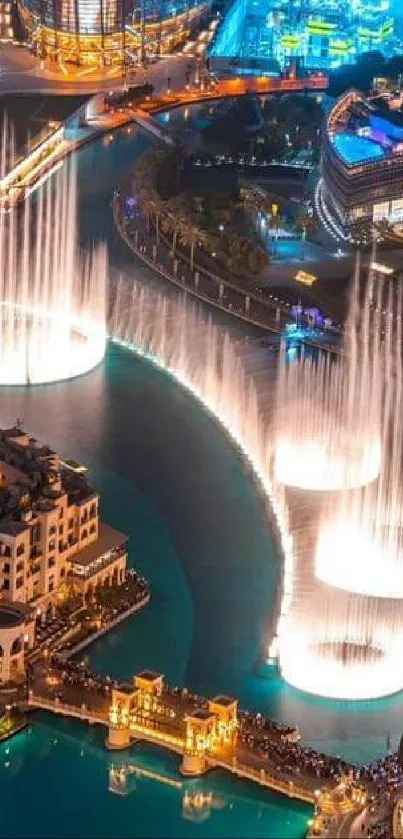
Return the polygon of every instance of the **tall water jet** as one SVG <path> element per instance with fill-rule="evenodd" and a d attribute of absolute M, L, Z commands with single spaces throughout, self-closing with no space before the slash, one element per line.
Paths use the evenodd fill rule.
<path fill-rule="evenodd" d="M 403 685 L 401 650 L 403 646 L 403 599 L 362 594 L 332 585 L 318 578 L 315 565 L 315 550 L 319 527 L 327 510 L 336 509 L 339 498 L 352 499 L 364 490 L 346 490 L 344 481 L 339 492 L 304 491 L 285 488 L 276 481 L 274 473 L 273 420 L 265 407 L 272 402 L 271 393 L 266 403 L 267 375 L 262 375 L 263 393 L 259 392 L 258 381 L 236 343 L 186 300 L 172 301 L 149 289 L 119 281 L 108 330 L 115 340 L 146 356 L 180 381 L 218 418 L 242 452 L 257 479 L 271 518 L 277 521 L 280 548 L 283 560 L 282 577 L 276 609 L 272 617 L 270 654 L 277 655 L 283 677 L 296 687 L 322 696 L 347 699 L 371 699 L 398 691 Z M 365 487 L 365 493 L 383 487 L 378 509 L 392 511 L 400 496 L 390 491 L 391 486 L 401 487 L 399 463 L 384 472 L 384 448 L 392 438 L 396 441 L 395 453 L 399 452 L 399 435 L 393 418 L 400 403 L 400 360 L 391 365 L 391 347 L 402 338 L 400 322 L 387 314 L 402 302 L 399 293 L 394 300 L 380 287 L 370 277 L 365 300 L 366 310 L 358 336 L 346 335 L 345 350 L 357 356 L 342 362 L 349 370 L 361 370 L 365 383 L 359 393 L 360 407 L 355 415 L 373 435 L 378 434 L 380 477 Z M 354 388 L 359 378 L 350 372 L 345 381 L 335 380 L 347 391 L 338 397 L 347 417 L 353 418 Z M 355 286 L 348 327 L 357 322 L 358 290 Z M 363 404 L 365 392 L 373 400 L 374 408 L 371 422 L 366 421 L 372 406 Z M 395 389 L 385 389 L 385 379 L 396 381 Z M 363 347 L 371 349 L 369 356 L 362 357 Z M 347 439 L 359 439 L 360 428 L 357 424 L 355 436 Z M 316 377 L 316 368 L 310 365 L 311 376 Z M 370 331 L 375 345 L 370 347 Z M 370 509 L 378 516 L 376 505 Z M 350 553 L 350 565 L 356 560 Z"/>
<path fill-rule="evenodd" d="M 277 391 L 277 414 L 275 420 L 275 469 L 277 479 L 285 485 L 319 491 L 332 491 L 358 487 L 373 481 L 379 473 L 381 454 L 381 404 L 379 344 L 380 337 L 378 322 L 372 308 L 373 280 L 368 283 L 367 298 L 363 306 L 359 306 L 358 265 L 344 342 L 339 358 L 335 362 L 329 353 L 321 353 L 318 358 L 303 354 L 297 362 L 288 363 L 284 347 L 280 360 Z"/>
<path fill-rule="evenodd" d="M 380 597 L 403 599 L 403 486 L 402 475 L 403 453 L 403 430 L 401 420 L 403 406 L 402 357 L 402 290 L 400 285 L 396 288 L 391 281 L 386 286 L 379 280 L 374 314 L 378 319 L 383 342 L 379 348 L 377 373 L 380 377 L 380 386 L 382 397 L 381 423 L 382 433 L 382 468 L 377 481 L 356 493 L 342 492 L 333 503 L 325 505 L 321 519 L 316 550 L 315 572 L 318 578 L 334 586 L 353 592 Z M 369 398 L 367 410 L 373 409 Z"/>
<path fill-rule="evenodd" d="M 0 215 L 0 384 L 34 384 L 66 379 L 85 373 L 97 365 L 103 358 L 106 344 L 106 311 L 107 254 L 105 245 L 98 246 L 85 255 L 81 254 L 77 243 L 76 168 L 72 165 L 64 167 L 40 189 L 37 203 L 28 198 L 22 207 Z M 0 168 L 4 174 L 4 162 Z"/>
<path fill-rule="evenodd" d="M 281 578 L 276 605 L 272 618 L 269 636 L 276 648 L 276 640 L 281 634 L 288 614 L 293 586 L 294 565 L 293 542 L 290 533 L 283 488 L 274 481 L 272 466 L 272 449 L 269 432 L 269 417 L 262 408 L 262 400 L 254 376 L 242 357 L 238 344 L 225 332 L 214 325 L 210 319 L 206 319 L 199 307 L 190 305 L 185 298 L 176 301 L 168 300 L 162 295 L 140 286 L 120 280 L 117 287 L 109 320 L 109 333 L 115 341 L 148 358 L 172 375 L 195 395 L 201 402 L 220 422 L 236 445 L 257 483 L 268 513 L 271 525 L 276 525 L 275 530 L 282 562 Z"/>
<path fill-rule="evenodd" d="M 313 478 L 306 463 L 297 482 L 295 471 L 288 482 L 298 489 L 288 490 L 291 529 L 294 534 L 294 576 L 290 607 L 280 640 L 279 659 L 282 676 L 295 687 L 327 697 L 347 699 L 372 699 L 401 690 L 403 686 L 401 651 L 403 640 L 403 488 L 402 473 L 403 433 L 400 421 L 402 409 L 402 290 L 391 282 L 371 274 L 366 278 L 364 295 L 360 294 L 357 271 L 354 283 L 344 345 L 344 357 L 334 364 L 329 358 L 296 362 L 294 369 L 278 380 L 277 400 L 293 395 L 290 383 L 297 381 L 299 397 L 295 404 L 291 431 L 299 436 L 300 446 L 314 441 L 320 453 L 324 480 L 317 480 L 321 470 L 313 468 Z M 370 446 L 371 458 L 358 460 L 360 439 Z M 277 450 L 276 473 L 280 477 Z"/>

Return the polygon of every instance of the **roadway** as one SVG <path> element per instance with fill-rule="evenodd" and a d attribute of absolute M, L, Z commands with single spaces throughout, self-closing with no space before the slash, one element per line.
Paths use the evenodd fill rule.
<path fill-rule="evenodd" d="M 9 43 L 0 45 L 0 94 L 33 93 L 41 93 L 63 95 L 83 95 L 122 88 L 123 84 L 122 75 L 113 70 L 100 73 L 89 72 L 80 68 L 74 70 L 56 71 L 46 64 L 42 70 L 39 60 L 25 47 Z M 194 72 L 195 60 L 191 55 L 175 54 L 166 57 L 149 66 L 147 71 L 137 67 L 131 71 L 129 80 L 130 84 L 139 84 L 147 81 L 153 85 L 157 94 L 165 90 L 168 77 L 170 81 L 170 86 L 173 91 L 183 88 L 185 75 L 189 65 Z"/>

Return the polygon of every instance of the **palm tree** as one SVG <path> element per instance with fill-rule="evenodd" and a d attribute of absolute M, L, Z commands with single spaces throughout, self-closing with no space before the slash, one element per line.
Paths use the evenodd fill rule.
<path fill-rule="evenodd" d="M 139 198 L 140 196 L 141 205 L 144 212 L 146 216 L 147 225 L 147 229 L 149 233 L 150 231 L 151 207 L 150 209 L 148 198 L 140 193 Z"/>
<path fill-rule="evenodd" d="M 156 243 L 159 244 L 159 228 L 162 211 L 162 202 L 158 198 L 154 192 L 151 192 L 142 198 L 142 204 L 147 216 L 147 222 L 148 230 L 150 230 L 150 218 L 154 218 L 156 234 Z"/>
<path fill-rule="evenodd" d="M 161 224 L 164 233 L 172 236 L 172 256 L 175 257 L 177 238 L 181 228 L 185 227 L 188 222 L 185 212 L 186 208 L 182 196 L 177 196 L 166 203 L 166 207 L 167 211 L 164 215 Z"/>
<path fill-rule="evenodd" d="M 252 246 L 250 240 L 246 237 L 239 234 L 233 234 L 228 241 L 228 251 L 226 255 L 226 265 L 229 270 L 237 274 L 245 273 L 248 269 L 248 263 L 249 253 Z"/>
<path fill-rule="evenodd" d="M 242 191 L 243 205 L 245 209 L 254 219 L 260 213 L 267 213 L 268 202 L 267 197 L 255 189 L 244 189 Z"/>
<path fill-rule="evenodd" d="M 186 223 L 181 222 L 179 228 L 179 232 L 181 244 L 190 249 L 190 267 L 193 272 L 194 265 L 194 255 L 196 244 L 205 240 L 205 233 L 199 229 L 199 228 L 192 220 L 186 220 Z"/>
<path fill-rule="evenodd" d="M 172 243 L 171 254 L 173 258 L 175 256 L 176 244 L 177 236 L 179 231 L 179 227 L 180 221 L 172 212 L 168 212 L 162 219 L 161 224 L 162 229 L 165 234 L 172 237 Z"/>

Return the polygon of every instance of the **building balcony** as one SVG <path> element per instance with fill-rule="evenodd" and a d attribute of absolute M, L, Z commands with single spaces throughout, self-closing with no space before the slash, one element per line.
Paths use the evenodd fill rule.
<path fill-rule="evenodd" d="M 76 553 L 70 560 L 71 565 L 70 576 L 82 579 L 87 579 L 93 576 L 103 569 L 125 556 L 127 552 L 127 537 L 121 533 L 101 522 L 99 526 L 98 538 Z"/>

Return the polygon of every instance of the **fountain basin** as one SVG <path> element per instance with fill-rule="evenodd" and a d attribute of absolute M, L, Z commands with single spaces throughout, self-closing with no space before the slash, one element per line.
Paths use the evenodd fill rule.
<path fill-rule="evenodd" d="M 368 596 L 403 599 L 403 549 L 401 528 L 390 526 L 375 529 L 375 523 L 361 523 L 346 519 L 340 519 L 323 524 L 319 532 L 315 556 L 315 571 L 317 579 L 342 590 Z"/>
<path fill-rule="evenodd" d="M 67 311 L 49 310 L 10 303 L 1 303 L 0 308 L 1 351 L 0 356 L 0 385 L 11 385 L 41 384 L 68 379 L 88 372 L 100 363 L 104 357 L 106 345 L 106 329 L 104 321 L 93 322 L 84 311 L 83 316 Z"/>
<path fill-rule="evenodd" d="M 9 385 L 39 384 L 67 379 L 83 374 L 95 367 L 103 359 L 106 343 L 106 310 L 108 267 L 107 247 L 101 243 L 82 251 L 78 242 L 79 222 L 77 215 L 76 172 L 74 159 L 40 189 L 34 199 L 29 197 L 20 210 L 15 208 L 7 216 L 0 214 L 0 384 Z"/>
<path fill-rule="evenodd" d="M 396 638 L 366 640 L 358 635 L 346 640 L 320 641 L 302 640 L 294 633 L 292 647 L 284 646 L 280 657 L 281 673 L 287 683 L 304 692 L 330 699 L 349 700 L 371 700 L 391 695 L 403 689 L 403 668 L 401 658 L 401 645 L 403 638 L 401 631 Z"/>
<path fill-rule="evenodd" d="M 353 441 L 351 447 L 332 445 L 322 439 L 293 439 L 286 436 L 279 436 L 276 441 L 275 456 L 275 472 L 277 481 L 287 486 L 315 491 L 338 491 L 358 488 L 374 481 L 379 474 L 381 463 L 381 447 L 379 441 L 374 438 Z"/>

